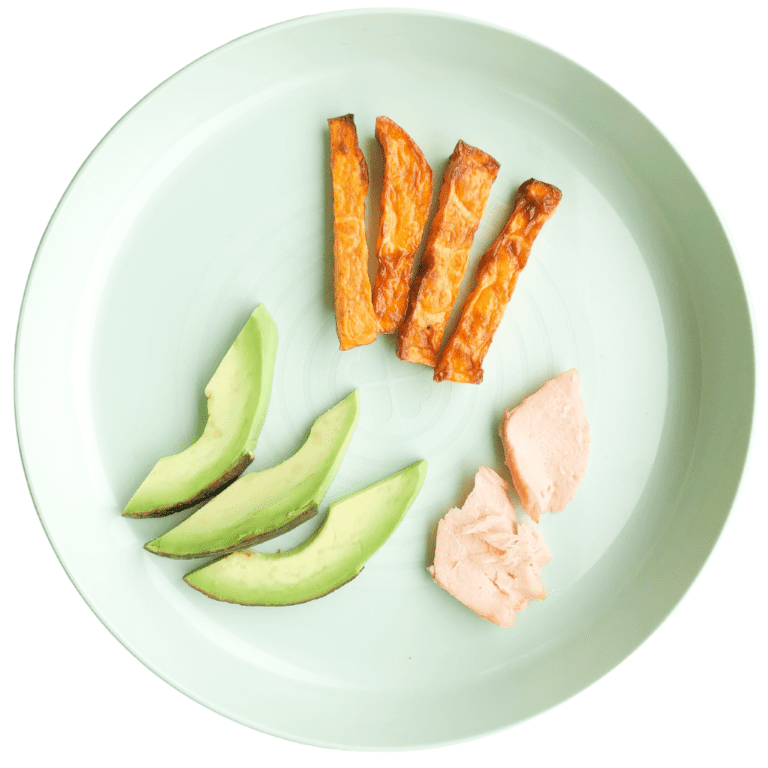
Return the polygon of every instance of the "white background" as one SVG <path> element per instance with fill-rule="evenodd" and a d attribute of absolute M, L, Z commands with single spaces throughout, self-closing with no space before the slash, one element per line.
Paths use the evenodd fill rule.
<path fill-rule="evenodd" d="M 74 590 L 48 543 L 27 491 L 16 444 L 12 402 L 12 357 L 17 318 L 27 273 L 48 219 L 79 165 L 111 126 L 147 92 L 187 63 L 236 37 L 269 24 L 305 14 L 370 4 L 284 1 L 280 3 L 182 0 L 132 0 L 128 3 L 69 0 L 62 2 L 32 0 L 5 6 L 0 22 L 2 118 L 0 122 L 0 366 L 0 448 L 3 489 L 2 628 L 0 640 L 3 763 L 17 767 L 71 760 L 82 766 L 273 764 L 302 759 L 314 766 L 442 765 L 455 766 L 486 760 L 519 765 L 663 766 L 766 765 L 767 657 L 765 552 L 768 547 L 768 510 L 761 484 L 768 466 L 768 428 L 765 404 L 759 404 L 751 457 L 737 502 L 714 553 L 686 597 L 659 630 L 625 662 L 586 691 L 541 716 L 496 735 L 457 746 L 402 754 L 339 752 L 286 742 L 235 724 L 183 696 L 144 667 L 112 637 Z M 730 0 L 726 3 L 653 0 L 632 4 L 596 0 L 528 2 L 401 2 L 394 5 L 432 8 L 492 21 L 549 46 L 582 64 L 623 93 L 653 121 L 681 152 L 721 213 L 734 240 L 752 298 L 758 335 L 768 339 L 767 156 L 765 12 L 756 0 Z"/>

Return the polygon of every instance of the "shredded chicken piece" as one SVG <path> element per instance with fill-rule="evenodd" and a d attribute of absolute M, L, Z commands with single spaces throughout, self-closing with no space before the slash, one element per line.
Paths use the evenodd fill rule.
<path fill-rule="evenodd" d="M 518 522 L 507 493 L 509 486 L 499 475 L 489 468 L 481 467 L 476 474 L 474 487 L 462 508 L 452 508 L 438 523 L 434 563 L 429 569 L 436 583 L 478 614 L 501 626 L 508 627 L 515 623 L 516 613 L 524 609 L 530 600 L 543 600 L 547 594 L 540 580 L 541 568 L 551 560 L 551 554 L 544 542 L 542 533 L 532 526 Z"/>

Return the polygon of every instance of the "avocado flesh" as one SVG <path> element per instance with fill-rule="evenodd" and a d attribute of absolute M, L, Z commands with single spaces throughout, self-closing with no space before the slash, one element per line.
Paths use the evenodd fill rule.
<path fill-rule="evenodd" d="M 204 432 L 195 443 L 180 453 L 160 459 L 125 507 L 122 515 L 133 517 L 155 517 L 167 515 L 194 505 L 211 497 L 219 490 L 236 479 L 253 460 L 255 447 L 264 422 L 270 397 L 278 337 L 276 325 L 264 306 L 260 305 L 253 313 L 225 355 L 205 389 L 208 416 Z"/>
<path fill-rule="evenodd" d="M 228 552 L 272 538 L 314 516 L 343 459 L 359 418 L 359 394 L 357 389 L 315 421 L 303 446 L 291 457 L 275 467 L 259 472 L 243 475 L 185 521 L 145 546 L 151 552 L 169 557 L 188 558 Z"/>
<path fill-rule="evenodd" d="M 217 600 L 246 605 L 287 605 L 305 602 L 325 595 L 356 577 L 366 562 L 385 542 L 398 526 L 421 489 L 427 471 L 427 462 L 422 460 L 331 505 L 324 523 L 307 541 L 292 550 L 273 554 L 240 550 L 193 571 L 185 576 L 185 581 L 196 589 Z"/>

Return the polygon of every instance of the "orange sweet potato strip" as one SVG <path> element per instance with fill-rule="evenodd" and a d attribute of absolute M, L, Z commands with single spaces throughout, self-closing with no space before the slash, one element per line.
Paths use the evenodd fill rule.
<path fill-rule="evenodd" d="M 434 366 L 438 357 L 438 352 L 450 314 L 466 269 L 468 255 L 492 185 L 498 173 L 500 163 L 483 151 L 459 141 L 450 159 L 443 177 L 437 212 L 431 224 L 424 253 L 412 288 L 409 307 L 399 333 L 397 354 L 402 359 Z"/>
<path fill-rule="evenodd" d="M 385 115 L 376 118 L 376 136 L 384 153 L 384 175 L 381 199 L 381 215 L 377 246 L 378 269 L 373 292 L 374 309 L 379 320 L 378 331 L 385 334 L 393 333 L 400 327 L 406 312 L 414 259 L 423 235 L 429 211 L 432 192 L 432 170 L 420 149 L 407 132 Z"/>
<path fill-rule="evenodd" d="M 466 383 L 480 383 L 483 379 L 482 363 L 514 290 L 521 270 L 525 267 L 534 241 L 544 224 L 554 213 L 561 199 L 559 188 L 531 178 L 519 187 L 514 199 L 512 212 L 503 230 L 483 256 L 478 266 L 475 287 L 463 305 L 458 325 L 441 352 L 434 374 L 434 381 L 447 380 Z"/>
<path fill-rule="evenodd" d="M 334 230 L 334 297 L 337 333 L 341 351 L 370 343 L 376 340 L 378 321 L 373 309 L 370 282 L 368 275 L 368 253 L 365 222 L 365 200 L 369 184 L 367 164 L 359 147 L 353 115 L 348 115 L 329 119 L 333 194 Z"/>

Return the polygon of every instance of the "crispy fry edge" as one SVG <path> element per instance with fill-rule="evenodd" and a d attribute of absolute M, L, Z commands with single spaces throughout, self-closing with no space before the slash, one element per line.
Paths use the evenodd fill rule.
<path fill-rule="evenodd" d="M 373 291 L 373 306 L 379 321 L 378 332 L 384 334 L 395 333 L 401 325 L 407 311 L 414 260 L 423 238 L 429 216 L 433 186 L 433 171 L 419 146 L 401 126 L 386 116 L 379 116 L 376 120 L 375 135 L 384 155 L 384 176 L 380 202 L 381 216 L 376 248 L 377 259 L 379 264 Z M 416 214 L 405 222 L 398 221 L 399 228 L 413 226 L 409 247 L 404 253 L 402 249 L 386 252 L 386 242 L 399 239 L 396 234 L 389 239 L 385 230 L 388 210 L 396 208 L 395 201 L 404 199 L 409 193 L 413 202 L 411 213 Z M 399 187 L 401 180 L 394 177 L 392 170 L 392 140 L 402 139 L 407 147 L 411 166 L 410 189 Z"/>
<path fill-rule="evenodd" d="M 552 217 L 562 198 L 562 192 L 555 186 L 532 178 L 520 185 L 513 199 L 512 211 L 503 229 L 480 260 L 476 271 L 475 286 L 463 305 L 457 326 L 443 348 L 438 360 L 433 378 L 437 382 L 447 380 L 459 383 L 481 383 L 483 379 L 482 364 L 514 291 L 520 274 L 526 265 L 534 242 L 545 223 Z M 477 308 L 480 300 L 487 291 L 492 291 L 500 279 L 505 279 L 505 283 L 496 289 L 495 312 L 482 323 Z M 506 278 L 498 278 L 501 266 L 506 266 Z M 460 366 L 456 362 L 467 363 Z"/>
<path fill-rule="evenodd" d="M 369 185 L 369 177 L 367 163 L 359 145 L 353 113 L 328 119 L 331 149 L 331 165 L 333 200 L 333 256 L 334 300 L 337 334 L 340 344 L 340 350 L 346 350 L 375 342 L 378 322 L 373 309 L 370 281 L 368 275 L 368 251 L 364 217 L 365 203 Z M 363 217 L 361 223 L 363 233 L 358 254 L 347 252 L 344 245 L 337 214 L 339 194 L 337 188 L 342 186 L 343 180 L 337 178 L 336 167 L 340 153 L 349 154 L 350 148 L 356 157 L 363 199 L 362 203 Z M 341 261 L 344 257 L 348 259 L 361 284 L 361 291 L 354 292 L 341 281 Z M 348 313 L 353 316 L 352 329 L 344 318 Z M 336 132 L 348 134 L 339 139 Z M 348 139 L 350 147 L 344 143 L 344 138 Z"/>
<path fill-rule="evenodd" d="M 398 337 L 397 354 L 401 359 L 430 366 L 436 365 L 439 355 L 439 348 L 466 269 L 466 261 L 459 277 L 452 286 L 453 300 L 438 328 L 430 324 L 425 327 L 417 327 L 416 316 L 430 282 L 440 278 L 436 273 L 434 246 L 441 234 L 446 218 L 446 209 L 454 182 L 465 172 L 468 162 L 474 159 L 475 171 L 484 170 L 491 176 L 487 195 L 471 233 L 466 233 L 466 238 L 469 242 L 468 254 L 480 223 L 491 188 L 498 174 L 500 164 L 488 153 L 459 139 L 450 157 L 443 176 L 437 211 L 431 223 L 426 245 L 412 285 L 408 309 Z"/>

